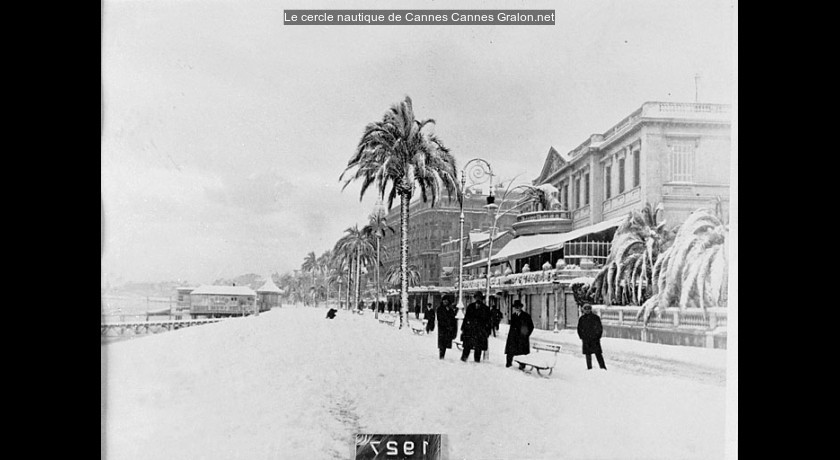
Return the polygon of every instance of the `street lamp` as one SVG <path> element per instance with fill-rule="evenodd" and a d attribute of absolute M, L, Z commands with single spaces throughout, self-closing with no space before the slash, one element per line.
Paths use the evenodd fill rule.
<path fill-rule="evenodd" d="M 500 213 L 499 212 L 504 204 L 510 192 L 520 188 L 530 188 L 530 185 L 520 185 L 510 188 L 513 181 L 511 181 L 504 193 L 499 204 L 495 204 L 495 198 L 492 194 L 488 196 L 486 208 L 488 212 L 493 218 L 492 226 L 490 228 L 490 235 L 488 251 L 486 279 L 486 298 L 489 306 L 490 300 L 490 287 L 493 242 L 495 233 L 498 227 L 497 223 L 500 218 L 528 202 L 522 202 L 517 204 Z"/>
<path fill-rule="evenodd" d="M 458 291 L 458 297 L 456 318 L 458 322 L 458 329 L 465 315 L 465 308 L 463 300 L 463 277 L 464 235 L 464 223 L 465 219 L 464 210 L 464 195 L 466 187 L 466 181 L 467 171 L 471 164 L 475 163 L 470 171 L 471 184 L 476 185 L 484 182 L 484 175 L 489 176 L 490 195 L 487 200 L 488 205 L 493 204 L 492 195 L 492 180 L 493 174 L 492 169 L 486 160 L 479 158 L 475 158 L 468 161 L 462 169 L 461 174 L 460 205 L 460 215 L 459 219 L 460 237 Z"/>

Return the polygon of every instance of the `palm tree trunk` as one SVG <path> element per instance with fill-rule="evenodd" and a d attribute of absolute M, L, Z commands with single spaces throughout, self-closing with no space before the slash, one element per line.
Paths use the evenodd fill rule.
<path fill-rule="evenodd" d="M 354 267 L 352 257 L 349 261 L 348 275 L 347 298 L 347 303 L 346 308 L 349 309 L 352 301 L 352 284 L 354 280 L 353 273 Z"/>
<path fill-rule="evenodd" d="M 339 275 L 338 281 L 339 279 L 337 294 L 338 309 L 342 308 L 341 307 L 341 281 L 340 283 L 341 278 Z"/>
<path fill-rule="evenodd" d="M 378 304 L 380 296 L 380 238 L 378 237 L 376 238 L 377 246 L 377 250 L 376 273 L 376 299 L 374 305 L 375 319 L 378 319 L 379 306 Z"/>
<path fill-rule="evenodd" d="M 357 247 L 356 262 L 356 269 L 355 292 L 355 302 L 352 306 L 352 308 L 356 308 L 360 300 L 360 253 Z"/>
<path fill-rule="evenodd" d="M 407 262 L 408 244 L 407 239 L 408 233 L 409 211 L 409 205 L 410 195 L 407 193 L 400 194 L 401 202 L 401 208 L 400 215 L 401 219 L 400 264 L 400 277 L 401 291 L 400 295 L 401 309 L 401 321 L 400 328 L 408 325 L 408 293 Z"/>
<path fill-rule="evenodd" d="M 347 283 L 348 283 L 346 292 L 345 307 L 351 302 L 350 295 L 351 290 L 353 263 L 351 258 L 348 263 L 347 278 Z"/>

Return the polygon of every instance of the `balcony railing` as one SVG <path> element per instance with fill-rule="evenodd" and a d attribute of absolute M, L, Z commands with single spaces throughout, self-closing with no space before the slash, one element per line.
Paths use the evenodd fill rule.
<path fill-rule="evenodd" d="M 677 112 L 686 113 L 730 113 L 730 106 L 721 104 L 703 103 L 683 103 L 661 102 L 657 104 L 660 112 L 669 113 Z"/>
<path fill-rule="evenodd" d="M 605 141 L 616 135 L 632 125 L 639 120 L 643 109 L 638 109 L 630 115 L 626 117 L 621 121 L 603 134 L 603 138 Z"/>
<path fill-rule="evenodd" d="M 516 219 L 517 223 L 520 222 L 533 220 L 554 219 L 571 219 L 571 212 L 567 210 L 549 210 L 547 211 L 523 212 L 518 215 Z"/>
<path fill-rule="evenodd" d="M 564 250 L 563 257 L 570 263 L 577 263 L 575 262 L 569 262 L 568 259 L 595 258 L 604 260 L 608 257 L 612 243 L 610 242 L 568 242 L 564 244 Z"/>
<path fill-rule="evenodd" d="M 557 283 L 561 283 L 576 278 L 587 276 L 594 277 L 598 270 L 583 270 L 576 266 L 571 265 L 560 269 L 540 270 L 524 273 L 513 273 L 506 275 L 497 275 L 491 276 L 490 283 L 491 287 L 522 286 Z M 481 276 L 473 279 L 464 279 L 464 289 L 486 289 L 486 277 Z"/>

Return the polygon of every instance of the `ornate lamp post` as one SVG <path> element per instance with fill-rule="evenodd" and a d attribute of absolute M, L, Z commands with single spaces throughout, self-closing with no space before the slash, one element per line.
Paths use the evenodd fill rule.
<path fill-rule="evenodd" d="M 463 277 L 464 235 L 464 223 L 465 219 L 464 210 L 464 196 L 466 188 L 466 181 L 468 168 L 472 165 L 472 169 L 469 170 L 469 177 L 473 185 L 482 184 L 485 180 L 485 176 L 489 177 L 490 195 L 487 199 L 488 205 L 492 203 L 492 180 L 493 174 L 492 169 L 486 160 L 479 158 L 475 158 L 468 161 L 461 170 L 460 211 L 459 223 L 460 231 L 460 237 L 458 291 L 458 297 L 456 318 L 458 322 L 459 330 L 464 317 L 465 309 L 463 298 Z"/>
<path fill-rule="evenodd" d="M 493 243 L 498 225 L 498 220 L 505 215 L 526 203 L 520 203 L 515 205 L 500 213 L 501 208 L 506 201 L 510 192 L 519 188 L 525 188 L 530 186 L 525 185 L 521 185 L 511 188 L 512 180 L 505 191 L 499 204 L 495 204 L 495 198 L 492 193 L 488 196 L 486 208 L 488 213 L 493 219 L 489 232 L 489 239 L 486 274 L 486 294 L 487 304 L 490 305 L 491 285 L 491 270 L 493 251 Z M 485 353 L 485 358 L 489 360 L 489 346 Z"/>
<path fill-rule="evenodd" d="M 498 229 L 497 223 L 500 218 L 512 211 L 527 203 L 525 202 L 517 204 L 500 213 L 499 212 L 507 199 L 510 192 L 520 188 L 528 188 L 531 186 L 525 185 L 520 185 L 510 188 L 511 182 L 504 193 L 499 204 L 495 204 L 495 198 L 491 195 L 488 199 L 488 203 L 485 207 L 490 215 L 494 218 L 490 231 L 490 237 L 488 251 L 486 282 L 486 296 L 489 306 L 490 290 L 490 286 L 493 242 L 496 230 Z"/>

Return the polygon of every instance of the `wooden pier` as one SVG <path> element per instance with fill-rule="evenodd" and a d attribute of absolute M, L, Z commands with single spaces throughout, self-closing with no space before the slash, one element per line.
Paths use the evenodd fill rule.
<path fill-rule="evenodd" d="M 132 336 L 139 335 L 152 334 L 167 331 L 176 330 L 181 328 L 217 322 L 222 320 L 219 318 L 211 319 L 195 319 L 173 320 L 132 321 L 128 322 L 111 322 L 101 323 L 101 337 L 117 337 L 129 335 Z"/>

